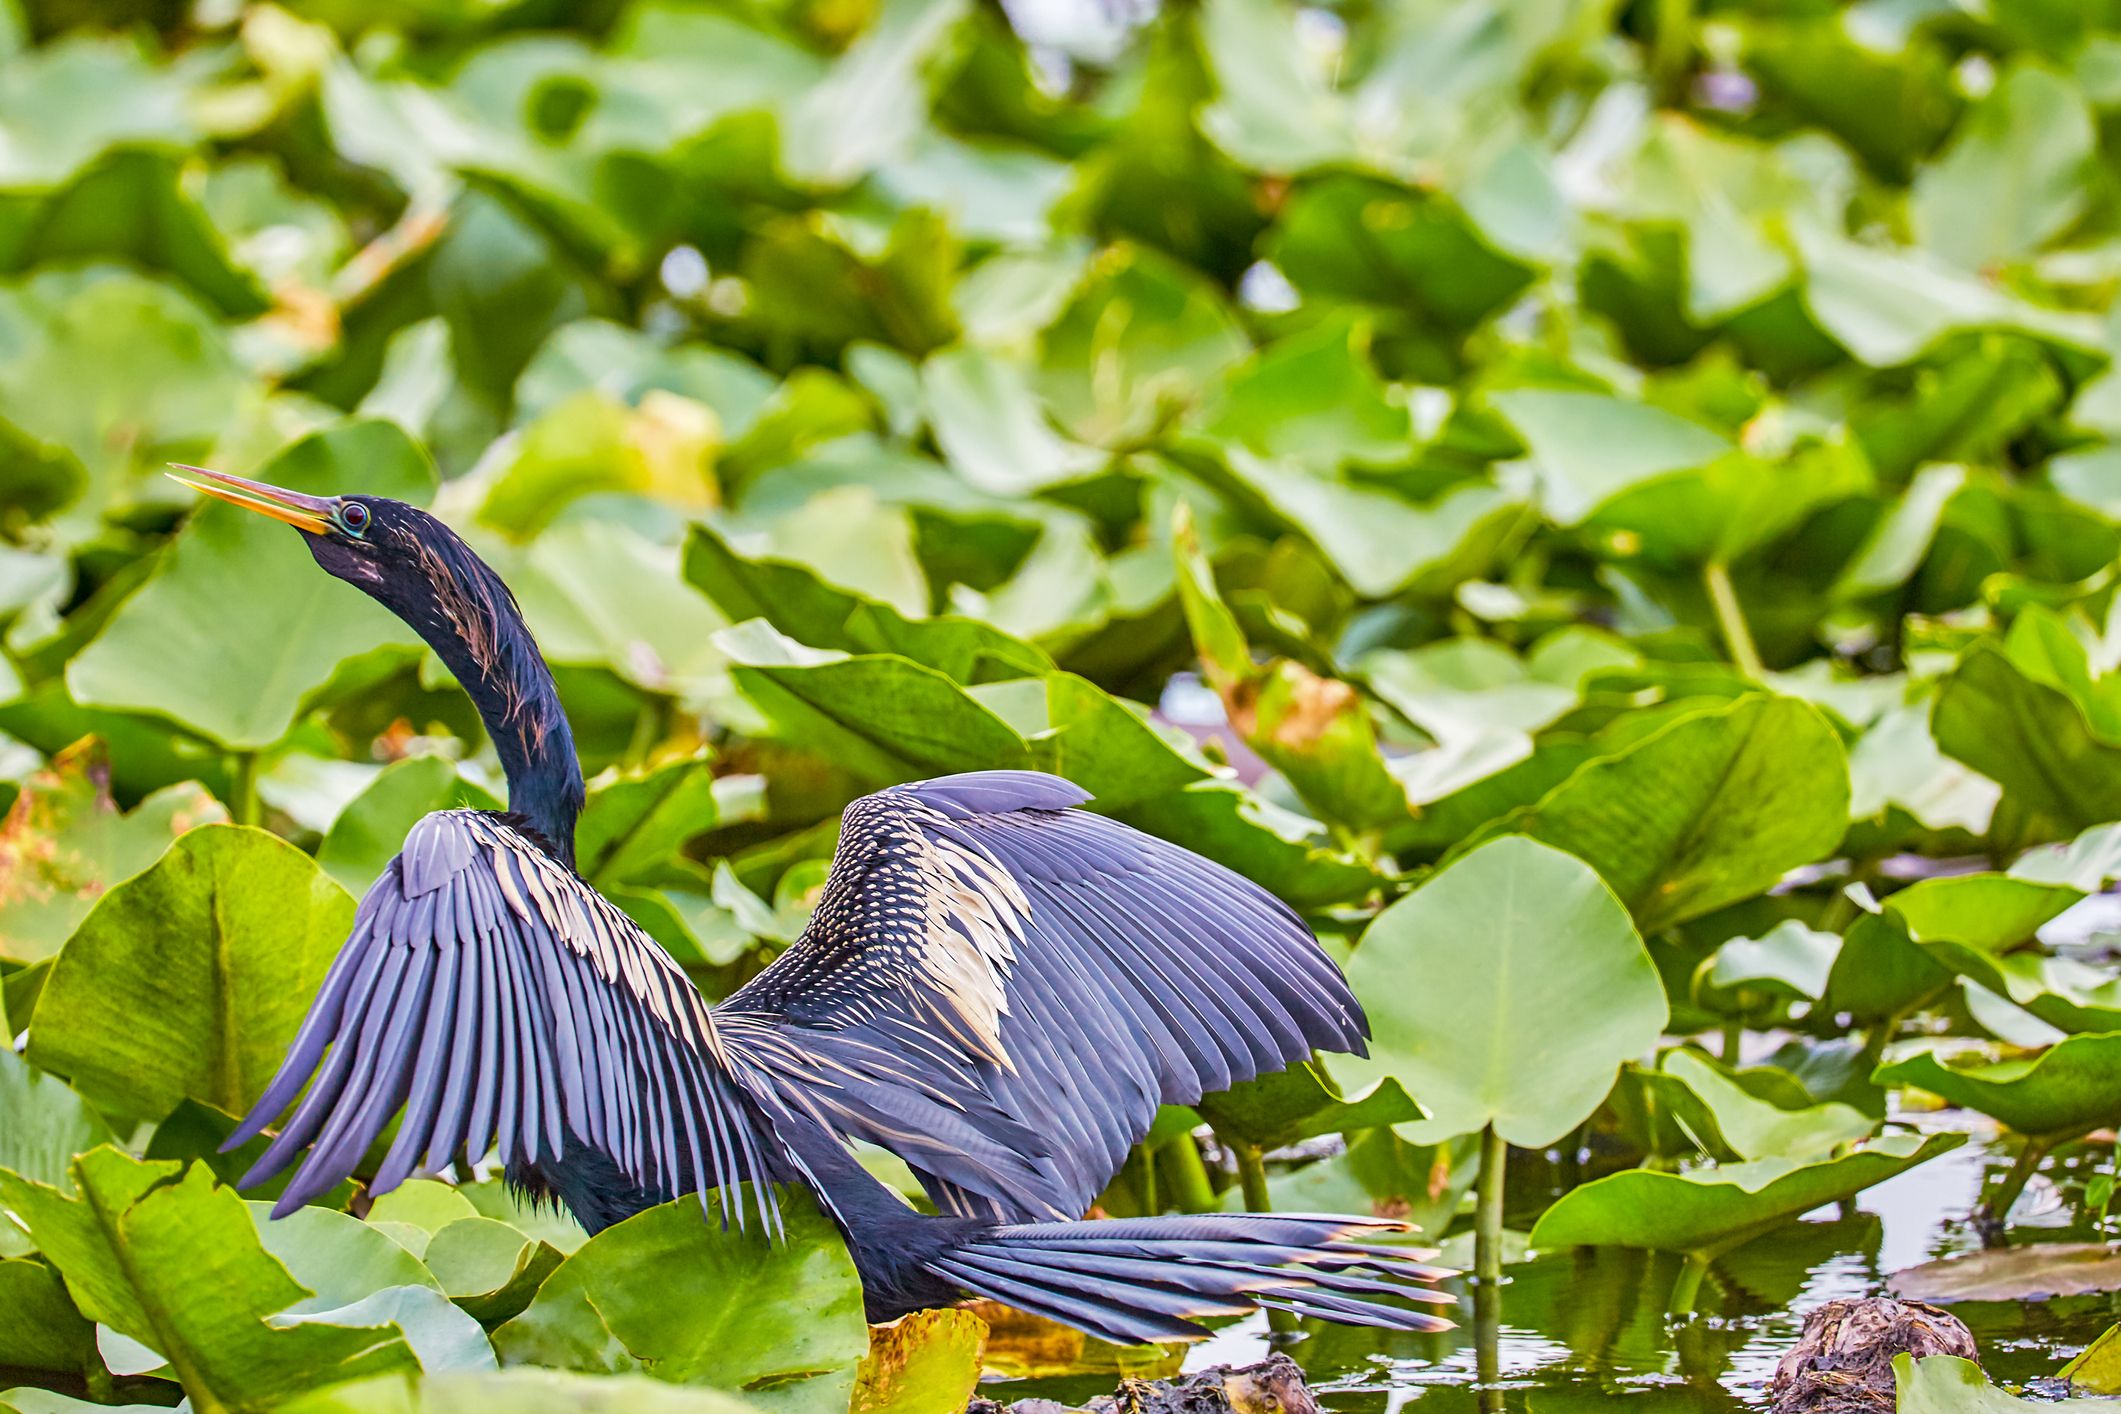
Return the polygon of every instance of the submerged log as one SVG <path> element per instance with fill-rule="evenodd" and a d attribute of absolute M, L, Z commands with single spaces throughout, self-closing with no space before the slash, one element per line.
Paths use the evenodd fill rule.
<path fill-rule="evenodd" d="M 1241 1367 L 1218 1366 L 1192 1374 L 1166 1379 L 1122 1379 L 1113 1395 L 1100 1396 L 1077 1408 L 1048 1399 L 1023 1399 L 1010 1404 L 976 1398 L 969 1403 L 967 1414 L 1320 1414 L 1319 1407 L 1295 1361 L 1278 1352 L 1255 1364 Z"/>
<path fill-rule="evenodd" d="M 1770 1414 L 1891 1414 L 1895 1407 L 1894 1356 L 1905 1352 L 1917 1358 L 1943 1354 L 1977 1361 L 1977 1349 L 1967 1326 L 1941 1308 L 1918 1301 L 1871 1298 L 1830 1301 L 1809 1314 L 1796 1345 L 1783 1356 L 1769 1384 Z"/>

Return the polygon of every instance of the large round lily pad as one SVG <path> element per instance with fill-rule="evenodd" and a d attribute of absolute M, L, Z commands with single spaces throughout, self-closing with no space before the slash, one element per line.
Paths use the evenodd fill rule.
<path fill-rule="evenodd" d="M 1331 1055 L 1326 1064 L 1347 1094 L 1360 1094 L 1388 1077 L 1397 1079 L 1431 1117 L 1402 1126 L 1401 1132 L 1416 1143 L 1431 1143 L 1493 1125 L 1499 1135 L 1523 1148 L 1550 1145 L 1591 1114 L 1610 1091 L 1620 1064 L 1653 1048 L 1667 1016 L 1665 994 L 1651 959 L 1618 899 L 1583 861 L 1522 837 L 1506 837 L 1481 846 L 1379 916 L 1366 932 L 1347 971 L 1371 1019 L 1373 1039 L 1369 1057 Z"/>

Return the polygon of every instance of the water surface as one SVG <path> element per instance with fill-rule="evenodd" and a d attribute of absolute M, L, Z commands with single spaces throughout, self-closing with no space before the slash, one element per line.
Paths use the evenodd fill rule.
<path fill-rule="evenodd" d="M 1989 1122 L 1957 1112 L 1924 1117 L 1923 1125 L 1975 1131 L 1974 1141 L 1858 1196 L 1847 1212 L 1827 1207 L 1729 1254 L 1712 1267 L 1689 1317 L 1670 1318 L 1665 1309 L 1681 1264 L 1679 1257 L 1618 1249 L 1584 1249 L 1547 1254 L 1509 1268 L 1499 1345 L 1499 1379 L 1489 1386 L 1479 1381 L 1469 1290 L 1458 1282 L 1460 1329 L 1426 1336 L 1307 1324 L 1304 1333 L 1285 1344 L 1330 1408 L 1366 1414 L 1503 1410 L 1551 1414 L 1614 1409 L 1650 1414 L 1703 1414 L 1765 1407 L 1767 1381 L 1811 1309 L 1832 1298 L 1886 1294 L 1886 1279 L 1897 1270 L 1980 1246 L 1967 1218 L 1985 1185 L 1999 1181 L 2011 1158 L 2011 1141 L 1983 1140 Z M 1991 1377 L 2010 1386 L 2045 1377 L 2121 1317 L 2121 1294 L 2028 1303 L 1961 1303 L 1951 1309 L 1973 1330 Z M 2084 1182 L 2095 1172 L 2112 1171 L 2112 1144 L 2087 1142 L 2060 1150 L 2013 1211 L 2012 1242 L 2097 1240 L 2097 1213 L 2084 1210 Z M 1189 1353 L 1187 1368 L 1255 1361 L 1273 1347 L 1262 1317 L 1225 1328 Z M 1550 1169 L 1513 1159 L 1509 1223 L 1525 1229 L 1553 1196 Z M 1112 1390 L 1110 1375 L 1005 1383 L 984 1391 L 1004 1401 L 1036 1394 L 1075 1401 Z"/>

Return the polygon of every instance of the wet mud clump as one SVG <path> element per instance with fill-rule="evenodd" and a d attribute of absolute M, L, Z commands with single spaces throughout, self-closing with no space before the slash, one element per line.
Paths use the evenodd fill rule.
<path fill-rule="evenodd" d="M 1779 1363 L 1769 1385 L 1771 1414 L 1889 1414 L 1895 1407 L 1894 1357 L 1905 1352 L 1917 1359 L 1939 1354 L 1973 1361 L 1979 1359 L 1973 1338 L 1964 1323 L 1935 1305 L 1885 1298 L 1831 1301 L 1810 1313 L 1796 1344 Z"/>
<path fill-rule="evenodd" d="M 1030 1398 L 1005 1405 L 993 1400 L 973 1399 L 966 1414 L 1321 1414 L 1300 1368 L 1288 1356 L 1277 1353 L 1258 1363 L 1244 1367 L 1221 1366 L 1166 1380 L 1122 1379 L 1113 1395 L 1097 1397 L 1077 1409 L 1049 1399 Z"/>

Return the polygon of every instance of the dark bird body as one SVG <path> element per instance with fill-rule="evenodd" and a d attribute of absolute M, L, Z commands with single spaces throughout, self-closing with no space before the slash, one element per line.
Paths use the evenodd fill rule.
<path fill-rule="evenodd" d="M 1260 1214 L 1076 1222 L 1165 1103 L 1183 1103 L 1323 1050 L 1361 1050 L 1366 1024 L 1342 977 L 1298 918 L 1263 889 L 1192 853 L 1076 807 L 1089 797 L 1065 780 L 1029 771 L 983 772 L 894 787 L 850 804 L 826 887 L 800 940 L 751 982 L 711 1009 L 670 957 L 572 869 L 583 781 L 551 676 L 505 585 L 444 525 L 416 509 L 379 498 L 315 498 L 201 471 L 196 488 L 296 525 L 320 565 L 390 607 L 434 647 L 478 705 L 510 781 L 510 812 L 443 811 L 424 818 L 366 897 L 282 1067 L 230 1142 L 242 1143 L 294 1106 L 246 1183 L 300 1164 L 274 1212 L 297 1208 L 351 1174 L 400 1110 L 400 1126 L 369 1188 L 381 1194 L 413 1173 L 497 1150 L 510 1182 L 563 1204 L 591 1233 L 682 1194 L 727 1189 L 734 1219 L 779 1228 L 774 1183 L 802 1184 L 847 1237 L 875 1321 L 981 1294 L 1121 1342 L 1198 1336 L 1196 1319 L 1268 1305 L 1356 1324 L 1435 1330 L 1440 1319 L 1372 1298 L 1446 1299 L 1420 1285 L 1441 1275 L 1400 1251 L 1347 1240 L 1392 1225 L 1372 1219 Z M 942 1212 L 920 1215 L 859 1165 L 846 1141 L 870 1141 L 903 1157 Z"/>

